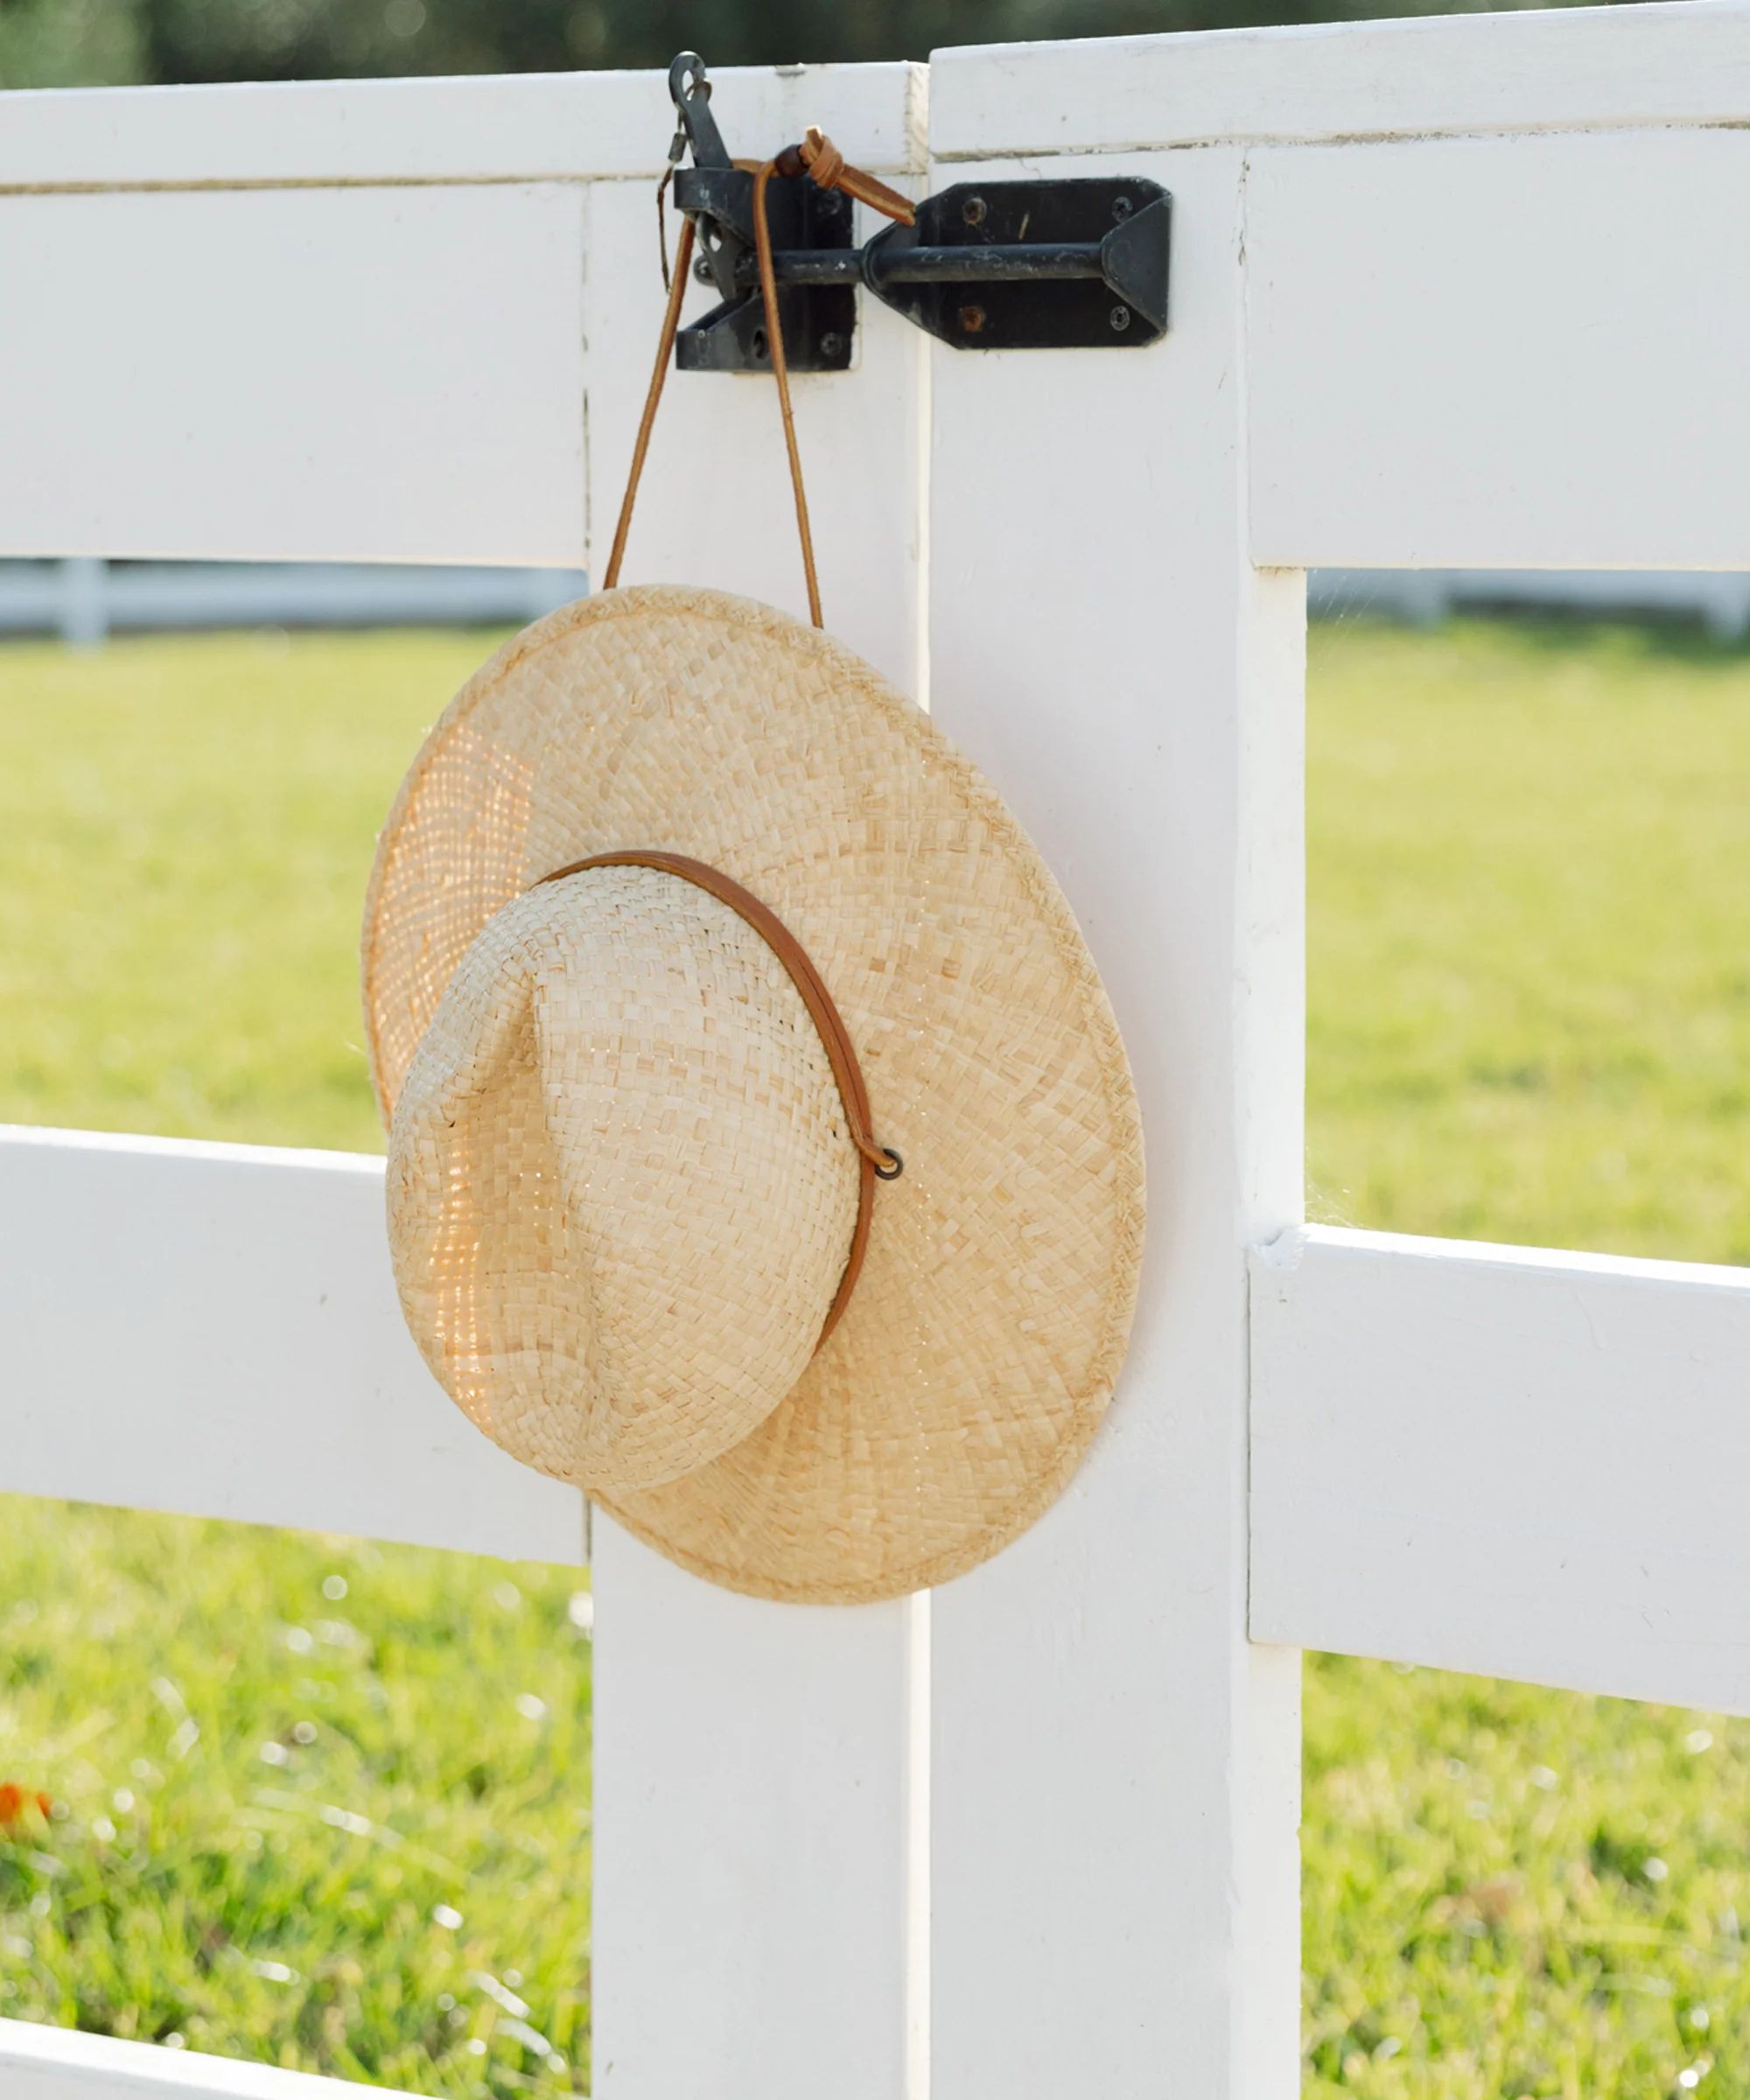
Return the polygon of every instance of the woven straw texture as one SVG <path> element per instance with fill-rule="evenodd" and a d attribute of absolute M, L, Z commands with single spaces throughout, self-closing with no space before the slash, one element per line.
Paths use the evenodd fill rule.
<path fill-rule="evenodd" d="M 492 918 L 454 974 L 410 1068 L 391 1129 L 388 1180 L 390 1244 L 408 1322 L 438 1379 L 476 1424 L 522 1460 L 592 1491 L 653 1487 L 691 1471 L 740 1442 L 768 1416 L 807 1367 L 844 1264 L 858 1210 L 858 1163 L 825 1049 L 793 982 L 766 942 L 730 907 L 680 878 L 632 867 L 578 874 L 519 897 Z"/>
<path fill-rule="evenodd" d="M 977 772 L 871 668 L 826 637 L 766 608 L 708 592 L 648 586 L 592 597 L 528 629 L 474 676 L 433 730 L 389 814 L 367 903 L 363 948 L 366 1017 L 374 1082 L 391 1133 L 390 1223 L 404 1306 L 428 1362 L 460 1405 L 519 1458 L 590 1488 L 612 1516 L 683 1566 L 735 1589 L 790 1600 L 864 1602 L 941 1582 L 984 1560 L 1035 1519 L 1070 1478 L 1110 1401 L 1133 1312 L 1143 1230 L 1143 1157 L 1133 1087 L 1113 1017 L 1073 916 L 1035 850 Z M 904 1177 L 878 1189 L 865 1268 L 837 1329 L 810 1354 L 846 1256 L 856 1208 L 856 1159 L 820 1044 L 780 964 L 729 908 L 675 878 L 646 870 L 594 870 L 523 895 L 552 870 L 602 851 L 651 846 L 691 856 L 728 873 L 777 913 L 824 975 L 864 1064 L 878 1138 L 905 1156 Z"/>

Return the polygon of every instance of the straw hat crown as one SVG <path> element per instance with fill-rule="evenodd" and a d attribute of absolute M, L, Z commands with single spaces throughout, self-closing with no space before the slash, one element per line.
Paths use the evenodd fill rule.
<path fill-rule="evenodd" d="M 747 1436 L 794 1386 L 811 1356 L 844 1268 L 858 1208 L 858 1162 L 827 1056 L 794 985 L 766 942 L 727 906 L 676 875 L 613 866 L 576 874 L 520 896 L 493 917 L 455 973 L 410 1068 L 390 1134 L 389 1226 L 402 1292 L 430 1368 L 466 1409 L 518 1458 L 594 1491 L 656 1487 L 716 1458 Z"/>
<path fill-rule="evenodd" d="M 1142 1152 L 1133 1086 L 1117 1029 L 1080 932 L 1048 870 L 992 789 L 918 710 L 838 643 L 773 611 L 711 592 L 652 587 L 602 592 L 520 634 L 470 682 L 429 736 L 384 828 L 365 915 L 365 1003 L 373 1069 L 389 1135 L 388 1228 L 403 1311 L 427 1362 L 458 1405 L 518 1459 L 580 1486 L 646 1543 L 710 1580 L 775 1599 L 849 1603 L 904 1593 L 972 1568 L 1032 1522 L 1073 1476 L 1112 1396 L 1134 1305 L 1143 1225 Z M 712 870 L 724 894 L 627 852 Z M 830 991 L 834 1034 L 784 943 Z M 902 1177 L 874 1186 L 884 1149 L 904 1157 Z M 767 928 L 724 900 L 732 891 L 756 900 Z"/>

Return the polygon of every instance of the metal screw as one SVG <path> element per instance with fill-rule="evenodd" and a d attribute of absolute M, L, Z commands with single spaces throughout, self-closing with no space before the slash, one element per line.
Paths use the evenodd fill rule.
<path fill-rule="evenodd" d="M 974 304 L 961 307 L 958 315 L 959 324 L 964 332 L 974 334 L 983 332 L 986 318 L 985 309 Z"/>
<path fill-rule="evenodd" d="M 836 332 L 829 332 L 822 337 L 820 344 L 821 355 L 828 359 L 836 359 L 844 353 L 846 346 L 843 335 Z"/>
<path fill-rule="evenodd" d="M 963 223 L 969 227 L 976 227 L 983 224 L 987 215 L 986 201 L 981 197 L 974 196 L 964 200 L 962 209 Z"/>
<path fill-rule="evenodd" d="M 1130 310 L 1123 304 L 1112 307 L 1110 315 L 1110 324 L 1114 332 L 1122 332 L 1130 326 L 1131 316 Z"/>
<path fill-rule="evenodd" d="M 1114 220 L 1121 221 L 1130 215 L 1134 208 L 1132 200 L 1129 197 L 1120 196 L 1113 201 L 1112 213 Z"/>
<path fill-rule="evenodd" d="M 697 282 L 707 284 L 714 281 L 708 256 L 701 256 L 696 259 L 692 266 L 692 275 Z"/>

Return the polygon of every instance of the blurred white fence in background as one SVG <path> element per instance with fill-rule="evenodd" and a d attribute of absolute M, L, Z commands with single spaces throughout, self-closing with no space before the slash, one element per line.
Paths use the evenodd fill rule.
<path fill-rule="evenodd" d="M 1710 634 L 1727 641 L 1750 636 L 1750 572 L 1724 571 L 1353 569 L 1312 570 L 1308 576 L 1308 611 L 1314 619 L 1366 614 L 1431 626 L 1460 611 L 1512 609 L 1569 611 L 1609 616 L 1656 616 L 1700 620 Z"/>
<path fill-rule="evenodd" d="M 359 627 L 427 625 L 525 624 L 581 594 L 587 585 L 584 571 L 532 568 L 451 567 L 417 564 L 154 562 L 111 563 L 83 556 L 58 561 L 0 562 L 0 632 L 53 633 L 70 643 L 88 646 L 102 642 L 112 630 L 229 628 L 262 626 Z"/>
<path fill-rule="evenodd" d="M 265 626 L 341 627 L 526 623 L 584 592 L 588 581 L 583 570 L 429 566 L 420 564 L 128 562 L 75 557 L 56 561 L 0 562 L 0 633 L 52 633 L 80 647 L 99 644 L 114 630 L 186 630 Z M 1316 619 L 1359 614 L 1429 626 L 1460 611 L 1516 609 L 1698 620 L 1712 635 L 1728 641 L 1750 636 L 1750 572 L 1324 569 L 1308 573 L 1308 611 Z"/>

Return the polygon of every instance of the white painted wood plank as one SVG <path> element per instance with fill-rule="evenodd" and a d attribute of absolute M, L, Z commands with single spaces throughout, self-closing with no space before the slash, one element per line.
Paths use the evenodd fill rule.
<path fill-rule="evenodd" d="M 0 1132 L 0 1332 L 7 1340 L 0 1389 L 0 1491 L 60 1497 L 420 1543 L 512 1558 L 578 1563 L 584 1557 L 583 1498 L 507 1459 L 450 1404 L 419 1358 L 401 1319 L 388 1257 L 380 1158 L 11 1127 Z"/>
<path fill-rule="evenodd" d="M 909 1606 L 902 1602 L 846 1610 L 783 1606 L 732 1595 L 675 1570 L 599 1516 L 594 1528 L 595 1649 L 594 2091 L 602 2100 L 893 2100 L 906 2090 Z M 834 632 L 915 690 L 920 628 L 922 336 L 864 302 L 856 373 L 796 382 L 800 442 L 814 500 L 826 617 Z M 626 564 L 627 582 L 676 578 L 742 592 L 806 615 L 776 402 L 768 380 L 685 374 L 671 375 Z M 626 458 L 650 368 L 662 298 L 648 189 L 616 184 L 590 192 L 591 520 L 598 550 L 611 537 Z"/>
<path fill-rule="evenodd" d="M 1742 268 L 1750 216 L 1750 142 L 1742 130 L 1256 150 L 1249 167 L 1247 226 L 1250 295 L 1254 557 L 1264 564 L 1579 568 L 1750 568 L 1750 272 Z"/>
<path fill-rule="evenodd" d="M 1175 324 L 1166 343 L 1138 354 L 936 354 L 934 383 L 931 671 L 934 715 L 987 768 L 1054 865 L 1086 929 L 1125 1032 L 1141 1095 L 1150 1174 L 1149 1242 L 1132 1351 L 1112 1415 L 1081 1476 L 1040 1525 L 992 1563 L 933 1597 L 934 2100 L 1154 2099 L 1163 2093 L 1284 2097 L 1298 2083 L 1298 1656 L 1246 1645 L 1245 1253 L 1261 1222 L 1300 1214 L 1302 579 L 1255 572 L 1245 557 L 1241 154 L 1221 150 L 1125 161 L 1175 192 Z"/>
<path fill-rule="evenodd" d="M 783 1606 L 734 1596 L 673 1567 L 598 1513 L 595 1520 L 593 2091 L 604 2100 L 895 2100 L 905 2089 L 905 1826 L 907 1748 L 906 1605 L 845 1608 Z"/>
<path fill-rule="evenodd" d="M 6 461 L 0 553 L 577 564 L 584 542 L 582 189 L 551 186 L 0 198 L 0 282 L 6 284 L 7 324 L 0 334 L 0 457 Z"/>
<path fill-rule="evenodd" d="M 1315 1228 L 1288 1236 L 1253 1258 L 1252 1628 L 1256 1638 L 1739 1713 L 1750 1713 L 1750 1536 L 1742 1488 L 1750 1467 L 1750 1270 Z"/>
<path fill-rule="evenodd" d="M 286 184 L 497 182 L 658 176 L 675 124 L 664 73 L 647 71 L 0 93 L 0 188 L 214 187 Z M 925 68 L 897 64 L 714 69 L 713 106 L 734 152 L 768 153 L 819 123 L 856 164 L 882 172 L 922 166 Z"/>
<path fill-rule="evenodd" d="M 932 66 L 931 148 L 939 160 L 985 155 L 1146 150 L 1220 141 L 1309 140 L 1666 124 L 1740 124 L 1750 108 L 1750 8 L 1741 0 L 1690 0 L 1685 4 L 1515 11 L 948 50 L 935 53 Z"/>
<path fill-rule="evenodd" d="M 367 2092 L 395 2097 L 383 2089 L 129 2041 L 0 2019 L 0 2090 L 8 2100 L 355 2100 Z"/>

